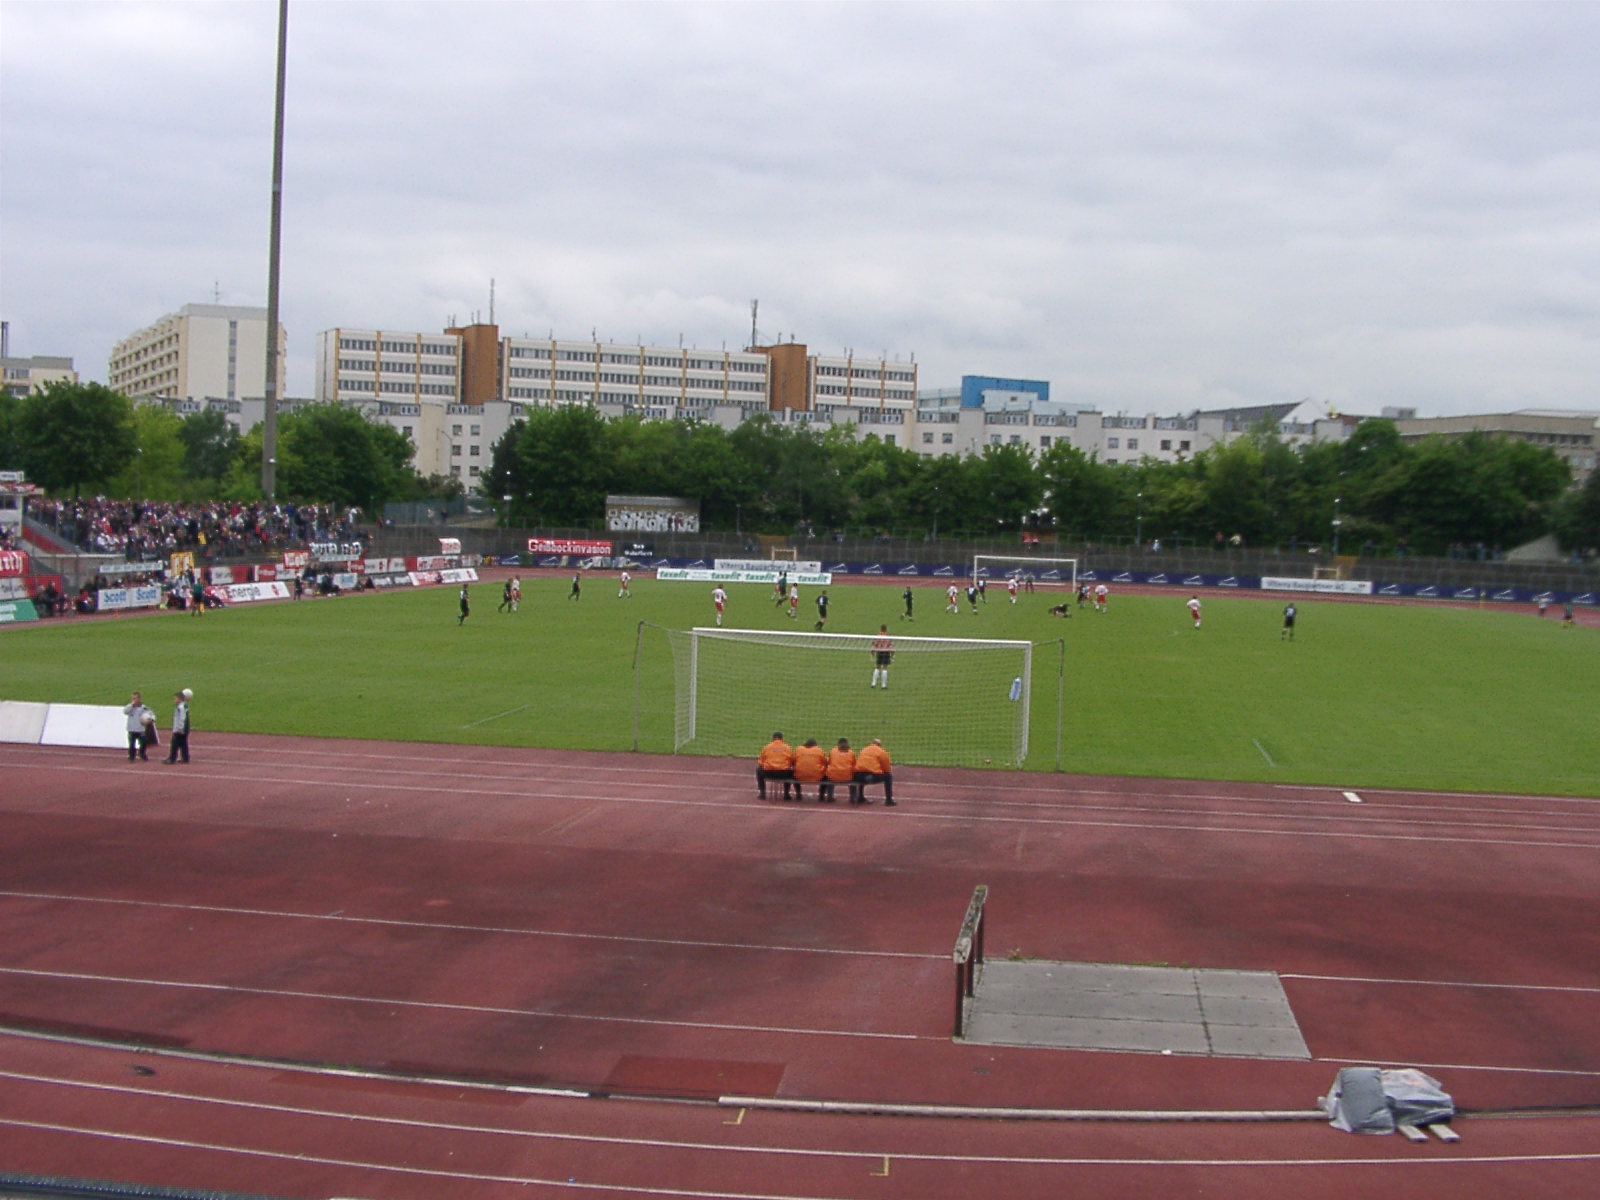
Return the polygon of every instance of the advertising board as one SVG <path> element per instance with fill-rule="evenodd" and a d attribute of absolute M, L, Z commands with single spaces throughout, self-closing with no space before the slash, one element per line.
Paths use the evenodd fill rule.
<path fill-rule="evenodd" d="M 680 568 L 661 568 L 656 571 L 656 578 L 661 581 L 774 584 L 778 578 L 778 571 L 750 571 Z M 832 573 L 822 572 L 803 573 L 790 571 L 788 575 L 790 582 L 808 586 L 830 586 L 833 578 Z"/>
<path fill-rule="evenodd" d="M 1265 577 L 1261 578 L 1261 589 L 1266 590 L 1352 595 L 1373 595 L 1373 582 L 1367 581 L 1320 579 L 1311 579 L 1295 577 Z"/>
<path fill-rule="evenodd" d="M 713 565 L 716 570 L 781 572 L 786 571 L 790 573 L 815 574 L 823 571 L 822 561 L 794 561 L 751 559 L 730 559 L 716 558 Z"/>
<path fill-rule="evenodd" d="M 0 554 L 0 577 L 11 577 L 28 575 L 28 556 L 25 552 L 12 550 L 2 550 Z"/>
<path fill-rule="evenodd" d="M 287 584 L 280 582 L 257 582 L 226 585 L 223 589 L 227 600 L 232 603 L 242 603 L 289 598 L 290 593 Z"/>
<path fill-rule="evenodd" d="M 162 594 L 160 586 L 147 585 L 135 587 L 104 589 L 100 590 L 97 596 L 97 610 L 102 611 L 114 611 L 160 607 Z"/>
<path fill-rule="evenodd" d="M 605 499 L 606 530 L 616 532 L 698 532 L 700 528 L 699 501 L 680 497 L 608 495 Z"/>
<path fill-rule="evenodd" d="M 528 550 L 535 554 L 576 555 L 591 555 L 608 556 L 612 554 L 613 542 L 607 541 L 530 538 L 528 542 Z"/>

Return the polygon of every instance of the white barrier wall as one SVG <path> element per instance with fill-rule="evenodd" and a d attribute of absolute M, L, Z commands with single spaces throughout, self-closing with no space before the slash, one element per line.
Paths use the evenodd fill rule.
<path fill-rule="evenodd" d="M 48 706 L 43 703 L 8 701 L 0 701 L 0 743 L 38 744 L 43 732 Z"/>
<path fill-rule="evenodd" d="M 127 748 L 126 717 L 120 707 L 67 704 L 49 704 L 38 744 L 101 748 Z"/>

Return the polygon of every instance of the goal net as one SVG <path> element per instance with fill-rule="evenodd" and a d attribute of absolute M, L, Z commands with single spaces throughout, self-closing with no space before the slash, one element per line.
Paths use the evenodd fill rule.
<path fill-rule="evenodd" d="M 794 746 L 811 737 L 826 748 L 844 736 L 856 750 L 877 736 L 896 762 L 929 765 L 1020 767 L 1028 754 L 1032 642 L 892 636 L 887 687 L 872 687 L 878 662 L 877 636 L 706 628 L 666 631 L 672 649 L 675 679 L 675 752 L 753 757 L 776 730 Z"/>
<path fill-rule="evenodd" d="M 1032 555 L 1010 556 L 974 555 L 971 576 L 975 583 L 979 579 L 1002 582 L 1014 576 L 1022 585 L 1030 574 L 1035 584 L 1072 589 L 1076 587 L 1078 559 L 1072 558 L 1046 558 Z"/>

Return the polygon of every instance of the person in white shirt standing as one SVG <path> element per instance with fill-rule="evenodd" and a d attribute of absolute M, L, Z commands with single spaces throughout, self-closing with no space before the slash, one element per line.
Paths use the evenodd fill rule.
<path fill-rule="evenodd" d="M 946 611 L 952 613 L 959 614 L 959 609 L 958 604 L 959 594 L 957 586 L 952 583 L 947 587 L 947 598 L 948 602 Z"/>
<path fill-rule="evenodd" d="M 1108 594 L 1109 590 L 1106 585 L 1102 583 L 1097 585 L 1094 591 L 1094 606 L 1095 610 L 1103 613 L 1108 610 Z"/>
<path fill-rule="evenodd" d="M 188 764 L 190 759 L 188 740 L 190 725 L 188 703 L 193 697 L 193 690 L 185 688 L 176 693 L 169 754 L 165 761 L 168 765 L 177 762 L 180 754 L 184 764 Z"/>
<path fill-rule="evenodd" d="M 1186 605 L 1193 619 L 1195 629 L 1201 629 L 1201 603 L 1196 596 L 1192 595 Z"/>
<path fill-rule="evenodd" d="M 1007 582 L 1007 589 L 1009 594 L 1010 604 L 1017 604 L 1018 586 L 1018 582 L 1016 576 L 1009 576 Z"/>
<path fill-rule="evenodd" d="M 625 570 L 621 572 L 619 579 L 620 586 L 618 598 L 631 598 L 630 583 L 631 585 L 631 575 Z"/>
<path fill-rule="evenodd" d="M 128 758 L 130 762 L 137 758 L 142 761 L 147 761 L 147 747 L 151 739 L 147 733 L 147 726 L 153 731 L 155 717 L 154 712 L 143 704 L 141 692 L 133 691 L 129 704 L 122 709 L 127 719 L 126 728 L 128 743 Z"/>
<path fill-rule="evenodd" d="M 721 627 L 723 620 L 723 613 L 727 595 L 723 588 L 719 585 L 713 589 L 712 596 L 716 611 L 716 626 Z"/>

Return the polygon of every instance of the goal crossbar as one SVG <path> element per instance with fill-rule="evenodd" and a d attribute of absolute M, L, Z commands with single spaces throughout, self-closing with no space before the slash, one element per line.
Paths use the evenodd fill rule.
<path fill-rule="evenodd" d="M 857 747 L 880 736 L 896 762 L 938 765 L 1021 767 L 1028 753 L 1034 643 L 1026 640 L 957 638 L 695 627 L 688 630 L 664 630 L 674 657 L 674 752 L 753 756 L 774 729 L 784 729 L 798 742 L 810 736 L 826 747 L 843 735 Z"/>

